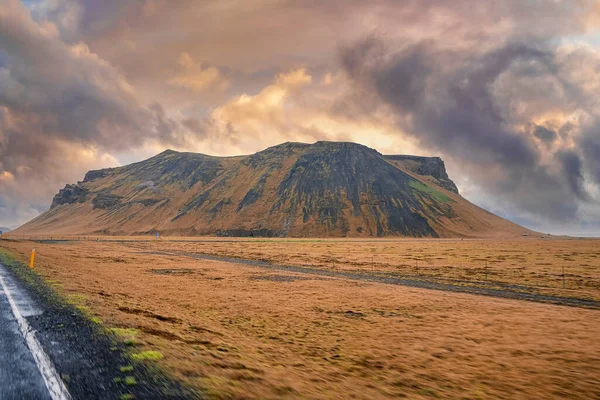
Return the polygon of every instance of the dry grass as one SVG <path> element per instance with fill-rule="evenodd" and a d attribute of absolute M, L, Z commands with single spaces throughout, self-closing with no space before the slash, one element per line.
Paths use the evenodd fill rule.
<path fill-rule="evenodd" d="M 199 253 L 230 257 L 269 261 L 285 265 L 306 265 L 327 269 L 411 276 L 426 279 L 477 286 L 481 284 L 490 285 L 497 283 L 524 285 L 543 293 L 571 297 L 600 300 L 600 240 L 588 239 L 541 239 L 526 238 L 514 240 L 471 240 L 449 239 L 442 240 L 420 239 L 388 240 L 276 240 L 180 242 L 165 240 L 159 245 L 153 242 L 131 242 L 131 246 L 140 249 L 151 250 L 159 248 L 164 251 Z"/>
<path fill-rule="evenodd" d="M 37 248 L 36 269 L 65 294 L 74 296 L 109 327 L 122 328 L 135 337 L 134 353 L 159 352 L 155 360 L 179 378 L 205 390 L 212 398 L 336 398 L 340 399 L 409 398 L 591 399 L 600 397 L 600 311 L 407 288 L 388 285 L 270 271 L 222 262 L 201 261 L 179 256 L 147 255 L 148 251 L 199 252 L 266 259 L 331 268 L 394 270 L 403 265 L 410 272 L 414 258 L 430 261 L 431 269 L 464 259 L 464 271 L 476 271 L 481 260 L 489 259 L 491 266 L 528 264 L 525 274 L 558 267 L 544 264 L 562 254 L 560 263 L 573 263 L 569 273 L 598 278 L 597 241 L 519 241 L 508 243 L 457 241 L 277 241 L 225 242 L 217 240 L 204 243 L 181 242 L 123 243 L 82 242 L 51 244 L 1 241 L 1 246 L 26 256 L 33 246 Z M 566 259 L 589 262 L 589 268 Z M 595 294 L 594 288 L 576 289 Z"/>

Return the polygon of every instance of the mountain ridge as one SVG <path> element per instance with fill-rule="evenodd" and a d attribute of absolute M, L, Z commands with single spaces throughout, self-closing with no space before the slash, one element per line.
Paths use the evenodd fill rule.
<path fill-rule="evenodd" d="M 219 157 L 203 154 L 166 150 L 146 160 L 120 167 L 89 171 L 81 182 L 67 185 L 56 194 L 49 210 L 20 228 L 19 232 L 90 234 L 147 234 L 158 231 L 173 235 L 266 236 L 285 237 L 369 237 L 394 236 L 417 237 L 471 237 L 503 234 L 516 236 L 530 231 L 475 206 L 460 196 L 458 189 L 447 173 L 442 158 L 405 155 L 384 155 L 375 150 L 356 143 L 319 141 L 313 144 L 286 142 L 246 156 Z"/>

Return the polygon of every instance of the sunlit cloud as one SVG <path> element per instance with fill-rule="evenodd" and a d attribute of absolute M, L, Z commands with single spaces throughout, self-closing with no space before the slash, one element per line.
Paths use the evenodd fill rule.
<path fill-rule="evenodd" d="M 173 77 L 168 79 L 168 83 L 181 87 L 201 92 L 209 89 L 218 90 L 223 90 L 228 86 L 228 82 L 217 68 L 213 67 L 204 67 L 201 63 L 196 63 L 188 53 L 182 52 L 178 59 L 178 70 Z"/>

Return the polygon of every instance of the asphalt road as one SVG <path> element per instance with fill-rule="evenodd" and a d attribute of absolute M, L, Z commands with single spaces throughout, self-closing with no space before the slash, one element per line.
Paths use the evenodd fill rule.
<path fill-rule="evenodd" d="M 34 315 L 39 312 L 30 306 L 28 298 L 17 287 L 10 277 L 6 273 L 4 268 L 0 263 L 0 278 L 5 285 L 0 285 L 0 400 L 24 399 L 41 400 L 52 399 L 40 371 L 37 366 L 33 355 L 29 348 L 25 338 L 21 332 L 17 318 L 13 312 L 9 299 L 10 295 L 18 308 L 23 308 L 23 315 Z"/>

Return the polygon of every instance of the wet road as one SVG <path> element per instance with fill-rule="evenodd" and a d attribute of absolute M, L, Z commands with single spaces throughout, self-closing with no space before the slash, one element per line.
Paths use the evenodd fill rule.
<path fill-rule="evenodd" d="M 27 295 L 18 288 L 15 283 L 7 273 L 4 267 L 0 263 L 0 400 L 11 400 L 24 399 L 41 400 L 52 399 L 32 352 L 29 347 L 26 339 L 22 333 L 18 318 L 15 314 L 11 305 L 11 301 L 17 308 L 21 317 L 25 318 L 40 313 L 32 305 Z"/>

